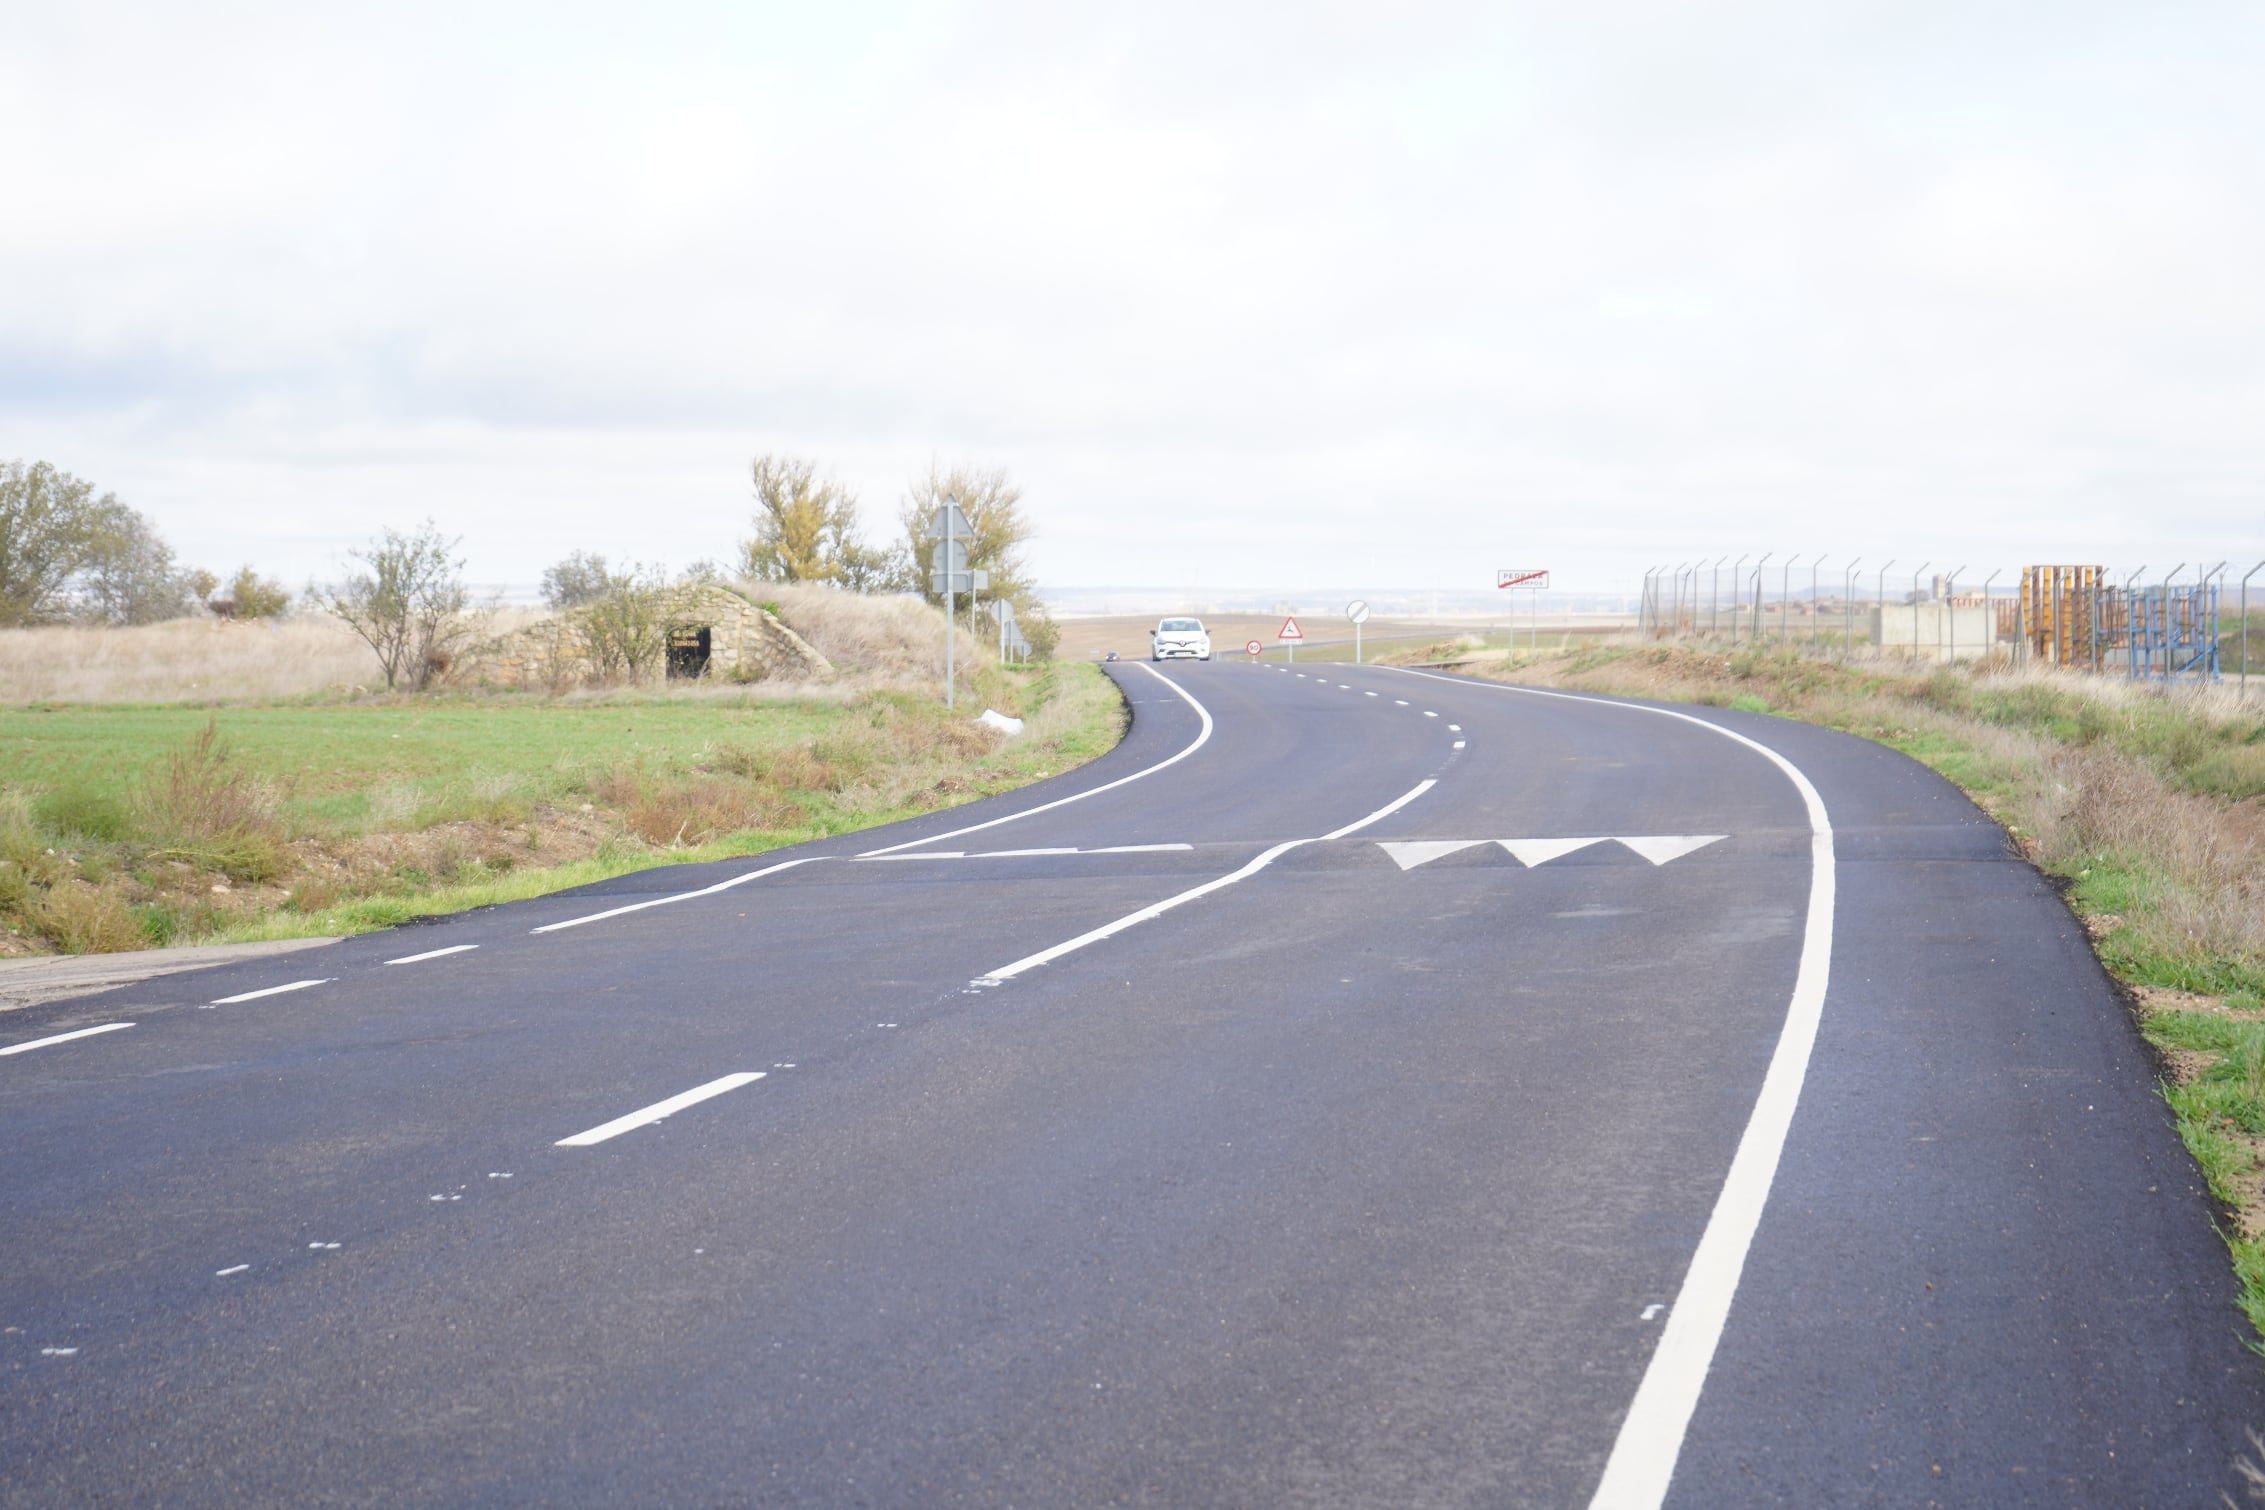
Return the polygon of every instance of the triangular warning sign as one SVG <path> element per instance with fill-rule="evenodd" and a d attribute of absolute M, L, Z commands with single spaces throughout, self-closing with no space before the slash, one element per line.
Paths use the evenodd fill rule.
<path fill-rule="evenodd" d="M 1287 617 L 1276 638 L 1286 642 L 1302 641 L 1304 637 L 1302 631 L 1297 624 L 1294 617 Z"/>
<path fill-rule="evenodd" d="M 1720 835 L 1685 835 L 1681 836 L 1655 836 L 1621 837 L 1619 842 L 1657 867 L 1727 837 Z"/>
<path fill-rule="evenodd" d="M 1455 840 L 1451 841 L 1380 841 L 1379 845 L 1394 861 L 1403 872 L 1486 841 L 1482 840 Z"/>
<path fill-rule="evenodd" d="M 1524 866 L 1531 868 L 1583 848 L 1604 841 L 1597 837 L 1575 838 L 1509 840 L 1496 841 Z"/>

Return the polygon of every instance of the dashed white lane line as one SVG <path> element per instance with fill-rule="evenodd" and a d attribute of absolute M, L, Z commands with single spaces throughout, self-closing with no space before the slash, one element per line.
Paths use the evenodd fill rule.
<path fill-rule="evenodd" d="M 664 1119 L 678 1111 L 764 1078 L 764 1072 L 739 1072 L 727 1075 L 585 1131 L 559 1140 L 554 1147 L 585 1147 L 601 1143 L 625 1133 Z"/>
<path fill-rule="evenodd" d="M 1466 746 L 1466 741 L 1462 740 L 1453 741 L 1452 748 L 1456 750 L 1463 750 Z"/>
<path fill-rule="evenodd" d="M 1424 710 L 1422 715 L 1428 718 L 1436 718 L 1439 716 L 1436 711 L 1430 710 Z"/>
<path fill-rule="evenodd" d="M 462 944 L 383 961 L 387 965 L 401 965 L 426 961 L 475 950 L 480 946 L 473 944 Z"/>
<path fill-rule="evenodd" d="M 891 862 L 960 859 L 969 857 L 965 851 L 945 851 L 911 854 L 871 854 L 854 857 L 858 862 Z"/>
<path fill-rule="evenodd" d="M 1214 721 L 1208 709 L 1176 682 L 1145 663 L 1136 667 L 1161 682 L 1196 712 L 1200 722 L 1199 732 L 1191 742 L 1173 755 L 1153 765 L 1111 782 L 1057 800 L 980 823 L 865 853 L 858 858 L 882 855 L 963 836 L 1049 811 L 1117 789 L 1166 769 L 1191 756 L 1206 744 L 1214 732 Z"/>
<path fill-rule="evenodd" d="M 667 895 L 535 928 L 531 934 L 545 934 L 657 907 L 716 894 L 747 882 L 820 860 L 834 858 L 830 856 L 806 856 L 735 876 L 711 886 L 686 892 Z"/>
<path fill-rule="evenodd" d="M 319 978 L 302 980 L 218 999 L 206 1005 L 214 1006 L 234 1004 L 301 990 L 329 983 L 336 978 Z"/>
<path fill-rule="evenodd" d="M 1365 690 L 1363 695 L 1370 697 L 1378 697 L 1380 694 L 1372 690 Z"/>
<path fill-rule="evenodd" d="M 0 1048 L 0 1057 L 23 1053 L 49 1046 L 132 1027 L 134 1022 L 117 1022 L 95 1026 L 7 1046 Z"/>
<path fill-rule="evenodd" d="M 1447 727 L 1452 732 L 1462 732 L 1462 728 L 1459 724 L 1451 723 Z"/>
<path fill-rule="evenodd" d="M 1122 854 L 1176 852 L 1191 851 L 1193 846 L 1187 843 L 1159 843 L 1149 844 L 1114 846 L 1097 848 L 1084 852 L 1096 854 Z"/>
<path fill-rule="evenodd" d="M 1097 942 L 1259 873 L 1282 854 L 1304 845 L 1325 842 L 1346 836 L 1394 814 L 1432 788 L 1436 780 L 1427 778 L 1392 802 L 1353 823 L 1316 838 L 1291 840 L 1271 847 L 1235 871 L 1179 893 L 1068 940 L 986 973 L 978 980 L 984 984 L 998 984 Z"/>
<path fill-rule="evenodd" d="M 1394 701 L 1396 706 L 1406 707 L 1410 705 L 1407 700 L 1403 700 L 1395 699 Z"/>
<path fill-rule="evenodd" d="M 248 1263 L 241 1263 L 233 1266 L 215 1271 L 215 1277 L 227 1277 L 248 1271 L 252 1265 Z"/>

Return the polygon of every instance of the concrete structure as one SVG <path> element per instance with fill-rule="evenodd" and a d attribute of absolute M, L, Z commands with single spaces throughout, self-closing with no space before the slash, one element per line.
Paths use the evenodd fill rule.
<path fill-rule="evenodd" d="M 1886 653 L 1924 660 L 1979 659 L 1996 646 L 1998 618 L 1995 608 L 1976 601 L 1969 607 L 1963 598 L 1957 607 L 1936 599 L 1872 609 L 1869 618 L 1872 643 Z"/>
<path fill-rule="evenodd" d="M 768 678 L 807 679 L 832 674 L 833 665 L 765 608 L 737 590 L 716 583 L 673 589 L 663 601 L 664 653 L 655 657 L 653 671 L 670 679 L 717 678 L 744 683 Z M 591 656 L 587 609 L 568 612 L 472 648 L 450 670 L 451 683 L 561 692 L 604 680 Z"/>

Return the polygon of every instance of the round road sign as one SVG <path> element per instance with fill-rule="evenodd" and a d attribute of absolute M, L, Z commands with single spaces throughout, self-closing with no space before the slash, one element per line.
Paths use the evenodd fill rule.
<path fill-rule="evenodd" d="M 1349 604 L 1346 613 L 1347 618 L 1355 625 L 1363 624 L 1370 616 L 1370 606 L 1363 600 L 1356 599 Z"/>
<path fill-rule="evenodd" d="M 1254 639 L 1246 642 L 1245 649 L 1247 654 L 1254 657 L 1260 656 L 1263 652 L 1263 647 L 1260 641 Z"/>

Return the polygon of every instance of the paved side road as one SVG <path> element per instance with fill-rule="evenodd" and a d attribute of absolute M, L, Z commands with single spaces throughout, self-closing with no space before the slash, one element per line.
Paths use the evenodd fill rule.
<path fill-rule="evenodd" d="M 1136 722 L 1121 750 L 1058 783 L 842 842 L 675 872 L 7 1014 L 0 1035 L 0 1502 L 870 1504 L 2211 1504 L 2265 1404 L 2223 1253 L 2129 1024 L 2063 907 L 1956 792 L 1901 757 L 1825 732 L 1705 709 L 1686 717 L 1381 668 L 1118 667 Z"/>

